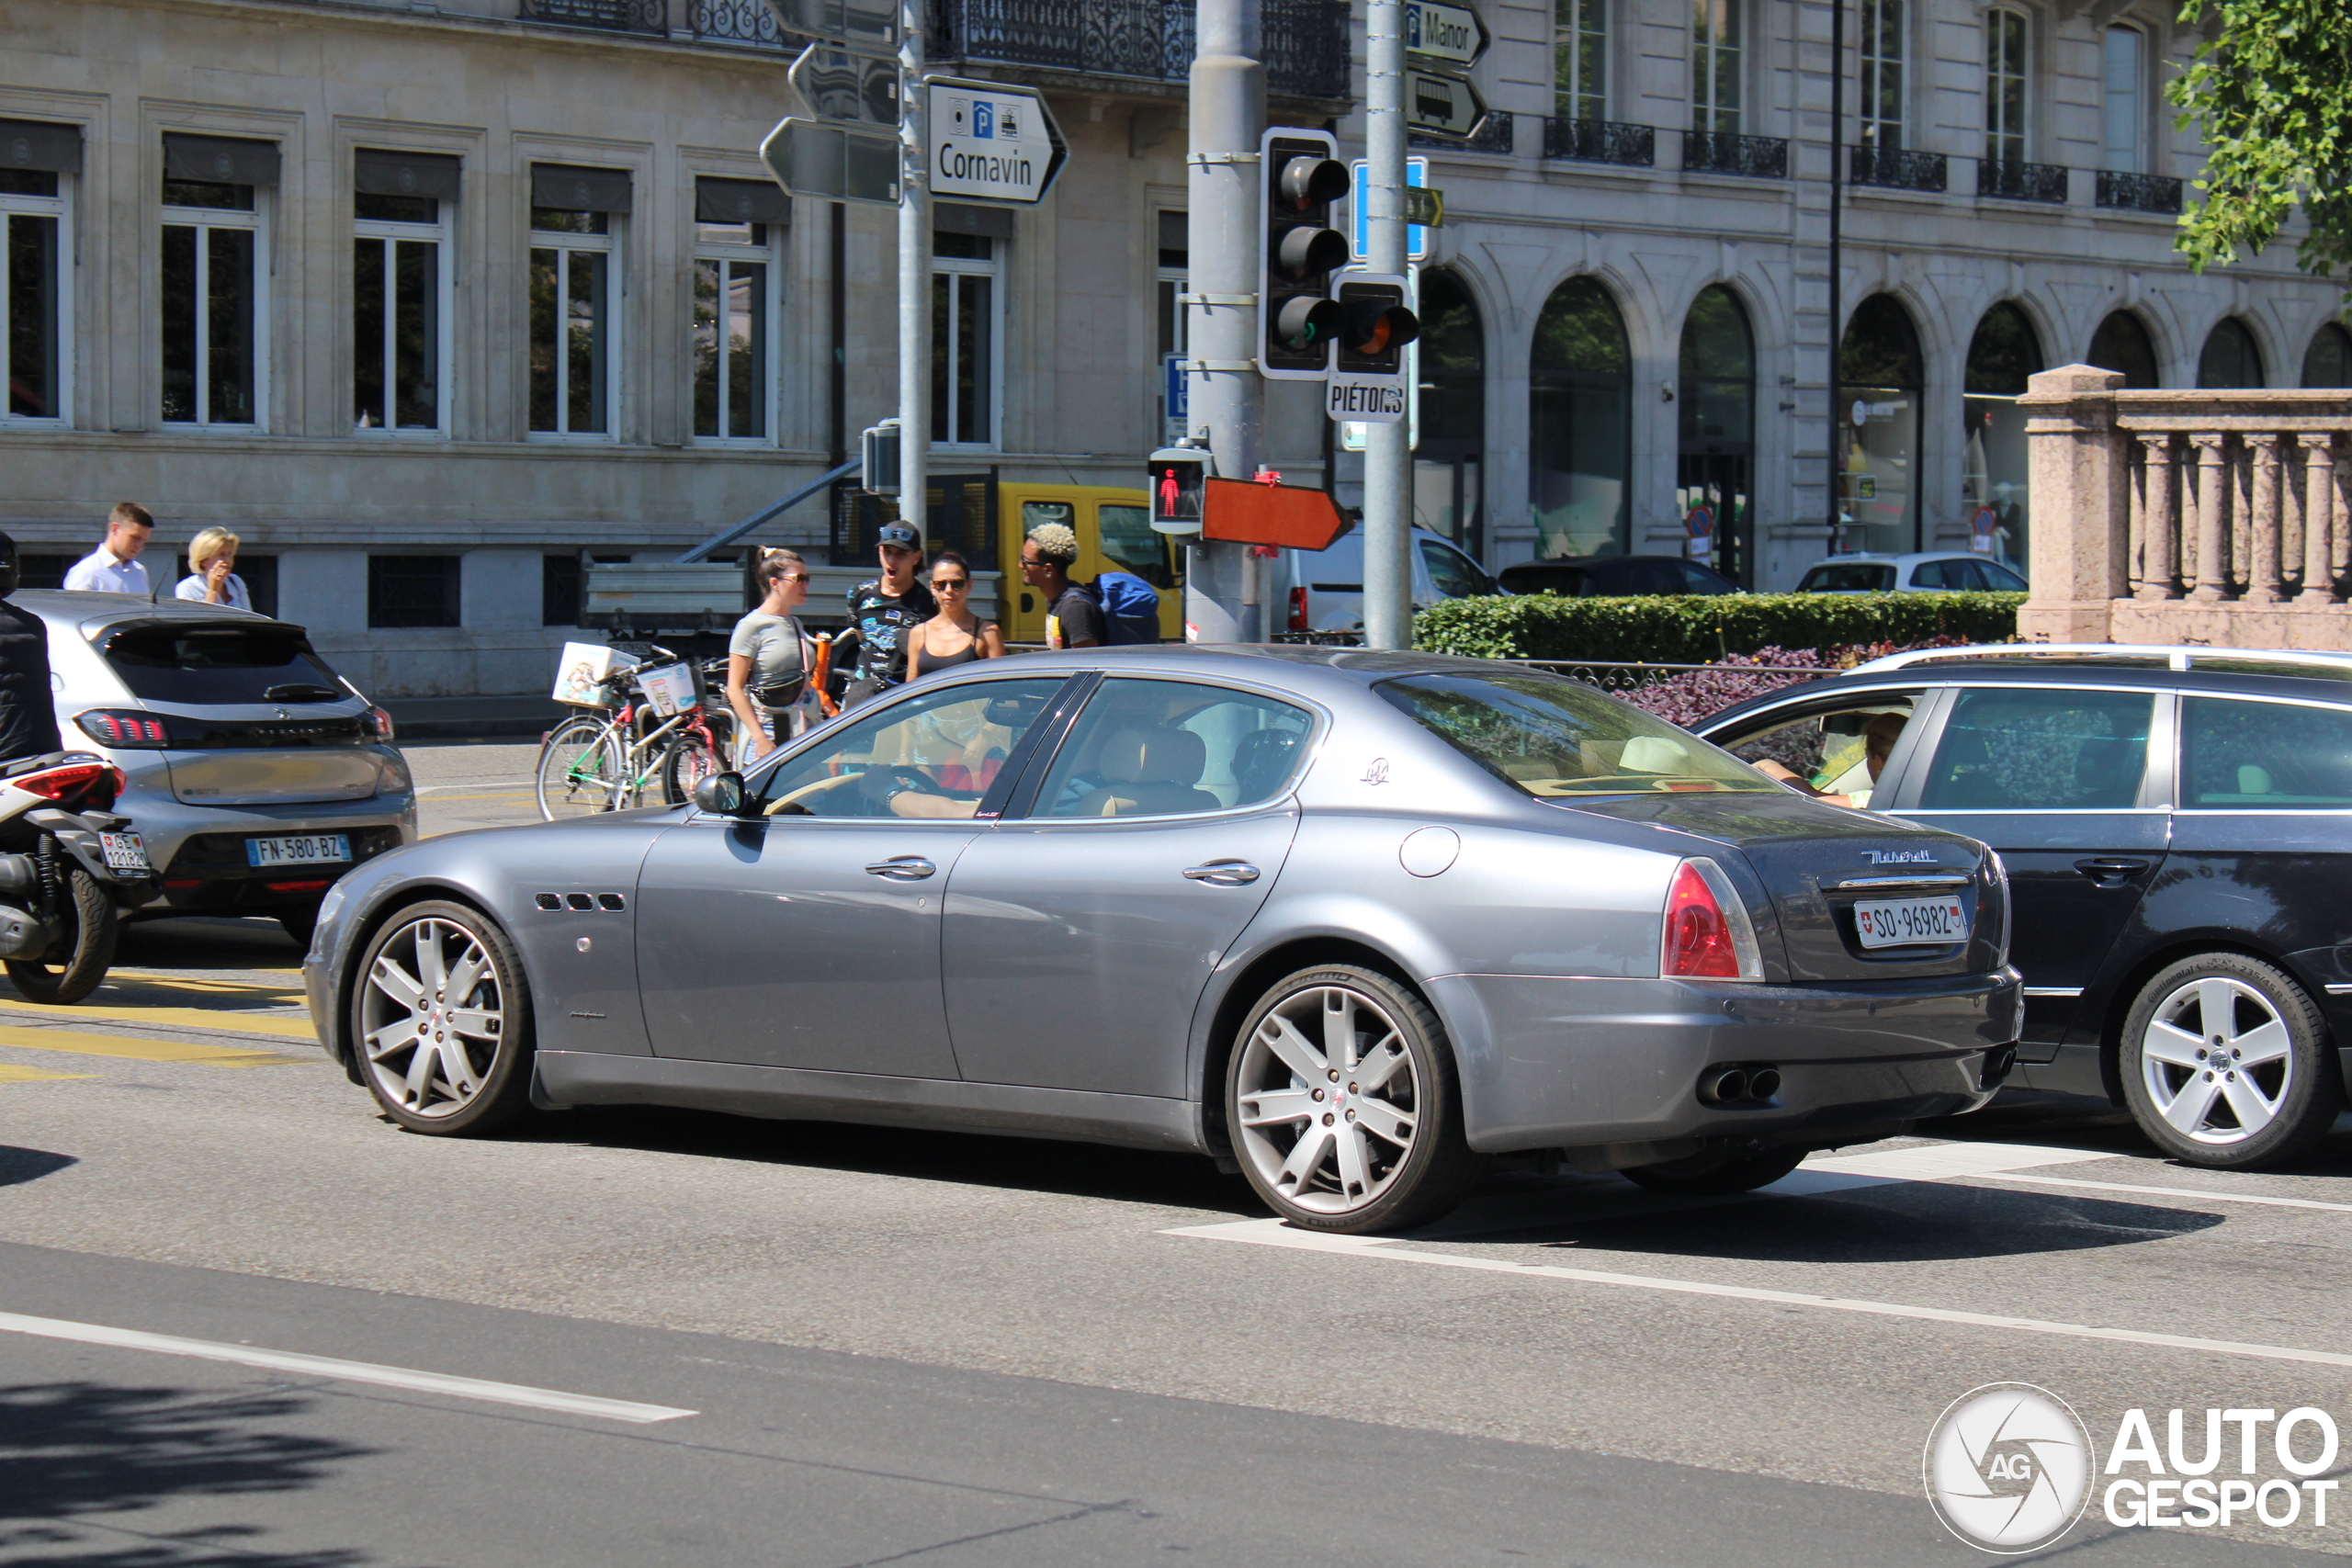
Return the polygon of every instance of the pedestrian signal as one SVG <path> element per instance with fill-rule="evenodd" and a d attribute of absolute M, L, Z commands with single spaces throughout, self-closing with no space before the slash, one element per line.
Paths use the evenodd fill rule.
<path fill-rule="evenodd" d="M 1148 459 L 1148 488 L 1150 498 L 1150 527 L 1165 535 L 1195 535 L 1202 527 L 1203 502 L 1208 454 L 1200 448 L 1178 447 L 1155 451 Z"/>

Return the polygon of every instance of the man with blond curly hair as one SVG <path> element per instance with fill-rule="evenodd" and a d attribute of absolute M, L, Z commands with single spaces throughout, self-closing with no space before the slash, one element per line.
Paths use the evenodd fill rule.
<path fill-rule="evenodd" d="M 1048 648 L 1057 649 L 1097 647 L 1105 641 L 1104 617 L 1098 598 L 1090 587 L 1070 581 L 1069 571 L 1078 559 L 1080 549 L 1075 531 L 1065 524 L 1048 523 L 1031 529 L 1023 544 L 1020 567 L 1023 585 L 1038 592 L 1046 605 L 1046 637 Z"/>

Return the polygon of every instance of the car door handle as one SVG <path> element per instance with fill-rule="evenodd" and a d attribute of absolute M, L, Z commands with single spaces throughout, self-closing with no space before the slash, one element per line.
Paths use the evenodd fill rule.
<path fill-rule="evenodd" d="M 869 874 L 898 880 L 922 880 L 935 874 L 937 868 L 933 863 L 919 856 L 895 856 L 865 867 Z"/>
<path fill-rule="evenodd" d="M 2098 857 L 2074 862 L 2076 870 L 2101 887 L 2120 887 L 2148 868 L 2149 862 L 2143 860 L 2120 857 Z"/>
<path fill-rule="evenodd" d="M 1261 874 L 1257 867 L 1237 860 L 1226 860 L 1211 862 L 1185 869 L 1182 874 L 1187 879 L 1227 886 L 1238 886 L 1254 883 Z"/>

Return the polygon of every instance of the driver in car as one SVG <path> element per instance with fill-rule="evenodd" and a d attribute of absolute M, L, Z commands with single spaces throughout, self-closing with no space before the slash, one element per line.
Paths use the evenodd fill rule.
<path fill-rule="evenodd" d="M 1808 781 L 1782 764 L 1768 758 L 1751 763 L 1760 772 L 1795 790 L 1832 805 L 1864 809 L 1910 715 L 1907 708 L 1884 707 L 1860 710 L 1863 719 L 1860 734 L 1862 754 L 1859 761 L 1822 775 L 1817 782 Z"/>

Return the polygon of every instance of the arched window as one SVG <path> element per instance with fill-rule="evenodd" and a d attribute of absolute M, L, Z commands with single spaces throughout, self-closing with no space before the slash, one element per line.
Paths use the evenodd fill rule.
<path fill-rule="evenodd" d="M 1702 290 L 1692 303 L 1681 331 L 1679 363 L 1678 513 L 1688 521 L 1693 508 L 1704 506 L 1710 518 L 1713 564 L 1742 582 L 1752 585 L 1754 571 L 1753 466 L 1754 346 L 1747 313 L 1731 289 L 1718 284 Z"/>
<path fill-rule="evenodd" d="M 1538 320 L 1531 358 L 1531 501 L 1544 557 L 1628 553 L 1630 546 L 1626 482 L 1630 465 L 1630 350 L 1623 320 L 1604 287 L 1589 276 L 1569 278 L 1552 292 Z"/>
<path fill-rule="evenodd" d="M 1865 299 L 1850 317 L 1840 348 L 1843 440 L 1838 541 L 1841 548 L 1899 552 L 1920 549 L 1920 513 L 1917 485 L 1923 361 L 1917 333 L 1901 303 L 1883 293 Z"/>
<path fill-rule="evenodd" d="M 1980 321 L 1972 338 L 1964 376 L 1965 431 L 1963 491 L 1971 524 L 1971 547 L 2023 566 L 2029 559 L 2027 540 L 2029 462 L 2024 417 L 2014 400 L 2027 389 L 2027 378 L 2045 367 L 2043 354 L 2029 316 L 2016 303 L 2004 301 L 1992 307 Z"/>
<path fill-rule="evenodd" d="M 1419 288 L 1419 417 L 1415 468 L 1415 517 L 1418 522 L 1449 538 L 1475 557 L 1484 557 L 1482 498 L 1484 414 L 1483 324 L 1476 302 L 1456 274 L 1442 268 L 1424 273 Z"/>
<path fill-rule="evenodd" d="M 2324 325 L 2312 339 L 2302 362 L 2301 387 L 2314 389 L 2352 388 L 2352 334 L 2334 322 Z"/>
<path fill-rule="evenodd" d="M 2259 350 L 2248 327 L 2234 318 L 2224 318 L 2214 326 L 2208 337 L 2199 358 L 2198 385 L 2200 389 L 2243 389 L 2262 388 L 2266 383 Z"/>
<path fill-rule="evenodd" d="M 2097 329 L 2088 350 L 2087 362 L 2095 367 L 2120 372 L 2125 378 L 2125 389 L 2154 389 L 2161 384 L 2155 348 L 2147 329 L 2134 313 L 2125 309 L 2110 312 Z"/>

